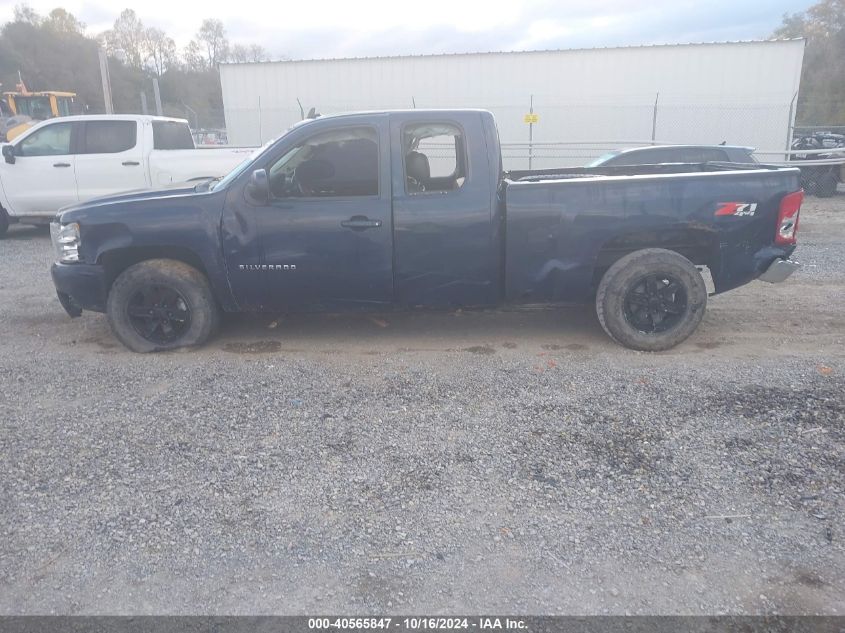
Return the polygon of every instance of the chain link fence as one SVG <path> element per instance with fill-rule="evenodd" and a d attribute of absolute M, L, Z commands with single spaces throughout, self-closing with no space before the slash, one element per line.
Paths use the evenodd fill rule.
<path fill-rule="evenodd" d="M 795 103 L 726 103 L 704 98 L 681 101 L 676 98 L 656 94 L 622 103 L 610 98 L 600 101 L 545 102 L 542 95 L 526 96 L 510 104 L 490 104 L 483 106 L 495 113 L 501 141 L 505 169 L 538 169 L 584 165 L 613 150 L 635 146 L 669 144 L 735 145 L 755 148 L 758 159 L 762 162 L 777 163 L 791 161 L 790 146 L 794 136 L 820 130 L 845 134 L 845 124 L 793 127 Z M 260 99 L 256 98 L 256 108 L 226 108 L 225 115 L 227 139 L 230 144 L 244 146 L 259 146 L 278 136 L 306 115 L 312 104 L 305 102 L 301 107 L 295 98 L 288 107 L 259 107 Z M 437 104 L 428 104 L 412 99 L 389 103 L 369 104 L 349 102 L 315 104 L 319 113 L 328 114 L 362 110 L 443 107 Z M 842 162 L 845 158 L 836 153 L 833 157 L 802 155 L 803 160 Z M 531 110 L 539 116 L 536 124 L 525 123 L 525 116 Z M 455 103 L 451 107 L 478 107 L 478 103 Z"/>
<path fill-rule="evenodd" d="M 484 106 L 496 115 L 507 169 L 526 169 L 530 160 L 534 168 L 585 164 L 613 148 L 653 143 L 692 144 L 726 144 L 748 146 L 766 150 L 787 150 L 790 140 L 790 122 L 794 119 L 793 104 L 775 103 L 727 103 L 699 100 L 681 102 L 655 95 L 621 104 L 611 98 L 600 102 L 545 103 L 542 96 L 526 96 L 510 104 L 488 104 Z M 229 141 L 237 145 L 258 146 L 277 136 L 303 117 L 311 106 L 305 103 L 301 110 L 294 98 L 288 107 L 262 107 L 256 98 L 256 108 L 228 108 L 224 114 Z M 369 104 L 344 103 L 316 104 L 318 111 L 323 114 L 360 110 L 423 107 L 427 106 L 412 99 L 408 102 Z M 523 121 L 531 108 L 538 117 L 537 123 L 528 124 Z M 480 104 L 456 104 L 452 107 L 476 107 Z"/>

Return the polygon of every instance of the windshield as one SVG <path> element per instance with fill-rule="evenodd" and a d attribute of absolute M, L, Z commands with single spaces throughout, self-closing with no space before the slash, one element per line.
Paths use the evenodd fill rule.
<path fill-rule="evenodd" d="M 221 179 L 209 185 L 208 191 L 218 190 L 226 187 L 233 181 L 239 177 L 256 158 L 272 145 L 285 136 L 294 129 L 306 123 L 310 122 L 310 120 L 304 120 L 296 123 L 285 131 L 283 135 L 273 138 L 250 154 L 250 156 L 240 163 Z"/>
<path fill-rule="evenodd" d="M 249 165 L 263 152 L 278 139 L 271 139 L 268 143 L 252 152 L 248 157 L 236 166 L 225 176 L 218 181 L 212 183 L 209 187 L 209 191 L 215 190 L 220 188 L 224 188 L 246 170 Z"/>
<path fill-rule="evenodd" d="M 618 151 L 611 151 L 603 155 L 591 162 L 586 165 L 588 167 L 595 167 L 600 165 L 604 163 L 614 157 L 621 153 Z"/>
<path fill-rule="evenodd" d="M 33 97 L 26 97 L 16 96 L 15 101 L 17 109 L 17 114 L 22 115 L 27 115 L 35 119 L 42 120 L 51 118 L 50 98 L 45 96 Z"/>

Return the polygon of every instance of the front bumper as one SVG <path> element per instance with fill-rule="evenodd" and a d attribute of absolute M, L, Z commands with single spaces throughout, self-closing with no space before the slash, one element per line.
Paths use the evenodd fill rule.
<path fill-rule="evenodd" d="M 70 264 L 54 263 L 51 268 L 51 274 L 58 296 L 59 300 L 66 311 L 71 317 L 78 317 L 83 310 L 106 312 L 107 289 L 105 272 L 102 266 L 78 263 Z"/>
<path fill-rule="evenodd" d="M 769 266 L 758 278 L 761 282 L 776 283 L 782 282 L 788 278 L 792 273 L 800 267 L 800 264 L 788 259 L 775 259 Z"/>

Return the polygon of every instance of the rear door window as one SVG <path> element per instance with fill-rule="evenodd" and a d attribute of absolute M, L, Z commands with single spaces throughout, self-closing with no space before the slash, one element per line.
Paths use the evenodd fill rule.
<path fill-rule="evenodd" d="M 82 153 L 87 154 L 105 154 L 125 152 L 135 147 L 137 142 L 137 123 L 133 121 L 89 121 L 85 123 L 84 141 Z"/>
<path fill-rule="evenodd" d="M 465 139 L 460 128 L 452 123 L 433 123 L 408 124 L 403 130 L 403 149 L 406 177 L 406 190 L 409 194 L 432 193 L 443 193 L 459 190 L 464 184 L 467 176 Z"/>
<path fill-rule="evenodd" d="M 169 150 L 194 149 L 194 143 L 189 126 L 185 123 L 174 121 L 153 121 L 152 128 L 153 126 L 154 149 L 161 150 Z"/>

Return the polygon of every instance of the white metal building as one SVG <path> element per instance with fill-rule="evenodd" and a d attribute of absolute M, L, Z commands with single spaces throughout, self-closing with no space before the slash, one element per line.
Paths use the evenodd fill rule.
<path fill-rule="evenodd" d="M 438 108 L 475 107 L 489 109 L 496 115 L 505 149 L 505 167 L 525 167 L 530 126 L 523 121 L 532 104 L 540 120 L 533 126 L 534 166 L 578 164 L 624 142 L 721 143 L 748 145 L 768 151 L 787 148 L 803 60 L 804 40 L 789 40 L 669 45 L 574 50 L 383 57 L 272 62 L 220 65 L 222 88 L 229 142 L 238 145 L 257 145 L 276 136 L 302 117 L 297 98 L 306 112 L 312 105 L 320 113 L 391 108 Z"/>

